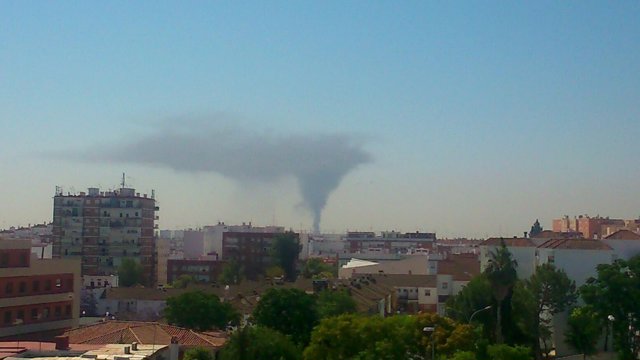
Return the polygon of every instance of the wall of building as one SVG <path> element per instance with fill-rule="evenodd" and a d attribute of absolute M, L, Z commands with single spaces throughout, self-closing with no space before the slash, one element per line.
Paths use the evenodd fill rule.
<path fill-rule="evenodd" d="M 28 267 L 0 268 L 0 336 L 7 336 L 54 329 L 77 326 L 79 317 L 79 309 L 81 282 L 80 273 L 80 264 L 79 260 L 61 259 L 37 259 L 34 254 L 30 259 Z M 0 257 L 12 247 L 20 246 L 19 241 L 0 241 Z M 24 241 L 23 250 L 30 254 L 30 241 Z"/>
<path fill-rule="evenodd" d="M 517 270 L 518 277 L 521 279 L 529 278 L 535 271 L 536 264 L 535 255 L 536 248 L 532 246 L 531 247 L 507 246 L 508 250 L 512 254 L 512 258 L 517 261 L 518 265 Z M 496 251 L 497 246 L 492 246 L 482 245 L 480 248 L 480 253 L 481 271 L 484 272 L 488 265 L 491 258 L 490 253 Z"/>
<path fill-rule="evenodd" d="M 615 253 L 619 259 L 627 260 L 636 255 L 640 255 L 640 240 L 614 239 L 603 239 L 601 241 L 612 247 Z"/>

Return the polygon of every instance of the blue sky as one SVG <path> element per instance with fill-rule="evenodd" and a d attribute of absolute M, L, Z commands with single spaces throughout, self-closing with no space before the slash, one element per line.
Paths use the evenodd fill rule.
<path fill-rule="evenodd" d="M 222 220 L 229 222 L 279 223 L 298 229 L 310 229 L 311 218 L 296 190 L 295 179 L 285 178 L 266 184 L 243 184 L 215 172 L 191 173 L 148 164 L 74 161 L 67 154 L 108 148 L 149 136 L 160 127 L 180 131 L 205 123 L 214 126 L 230 126 L 258 134 L 343 134 L 358 140 L 374 160 L 350 171 L 331 195 L 322 216 L 323 230 L 369 229 L 430 230 L 451 236 L 520 235 L 537 217 L 548 227 L 553 217 L 585 213 L 637 218 L 640 105 L 640 4 L 636 1 L 474 2 L 362 2 L 195 2 L 49 2 L 5 1 L 0 4 L 0 154 L 1 184 L 0 227 L 51 220 L 52 194 L 56 184 L 79 191 L 88 186 L 115 187 L 122 171 L 126 171 L 132 185 L 145 190 L 155 188 L 162 206 L 160 227 L 198 226 Z"/>

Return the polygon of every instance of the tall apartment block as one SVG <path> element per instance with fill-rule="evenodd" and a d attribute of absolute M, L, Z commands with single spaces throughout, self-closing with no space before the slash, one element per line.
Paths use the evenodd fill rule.
<path fill-rule="evenodd" d="M 38 259 L 36 255 L 31 253 L 31 240 L 0 239 L 0 337 L 70 328 L 78 325 L 81 281 L 80 276 L 80 261 L 71 259 Z"/>
<path fill-rule="evenodd" d="M 156 263 L 156 252 L 155 233 L 158 208 L 153 193 L 150 197 L 145 194 L 136 193 L 135 189 L 122 187 L 118 190 L 102 192 L 97 188 L 89 188 L 88 193 L 64 194 L 58 187 L 54 199 L 53 230 L 53 258 L 82 258 L 82 275 L 115 275 L 123 259 L 130 258 L 141 264 L 143 268 L 147 285 L 155 285 Z"/>

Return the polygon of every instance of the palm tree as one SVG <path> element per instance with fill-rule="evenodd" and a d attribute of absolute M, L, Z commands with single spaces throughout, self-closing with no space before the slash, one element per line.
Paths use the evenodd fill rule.
<path fill-rule="evenodd" d="M 505 299 L 511 292 L 517 280 L 517 261 L 513 259 L 503 239 L 499 248 L 494 252 L 490 253 L 491 258 L 487 267 L 485 273 L 491 284 L 493 296 L 497 303 L 496 343 L 500 344 L 503 342 L 502 323 L 502 304 Z"/>

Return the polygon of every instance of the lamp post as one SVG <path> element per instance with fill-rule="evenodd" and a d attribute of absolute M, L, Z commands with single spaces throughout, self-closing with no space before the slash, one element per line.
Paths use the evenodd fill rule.
<path fill-rule="evenodd" d="M 605 339 L 604 350 L 605 352 L 608 351 L 608 343 L 609 335 L 608 333 L 611 332 L 612 347 L 613 349 L 613 336 L 612 325 L 614 320 L 615 322 L 615 317 L 611 314 L 607 316 L 607 320 L 608 320 L 606 331 L 607 330 L 607 334 Z"/>
<path fill-rule="evenodd" d="M 428 326 L 423 328 L 423 332 L 431 334 L 431 341 L 432 345 L 431 352 L 431 360 L 434 360 L 435 358 L 435 335 L 434 337 L 436 327 L 435 325 L 433 326 Z"/>
<path fill-rule="evenodd" d="M 473 319 L 475 315 L 481 312 L 486 310 L 491 309 L 491 305 L 489 305 L 485 307 L 477 310 L 474 312 L 473 312 L 468 321 L 469 325 Z"/>

